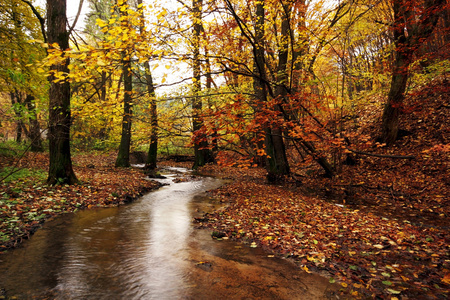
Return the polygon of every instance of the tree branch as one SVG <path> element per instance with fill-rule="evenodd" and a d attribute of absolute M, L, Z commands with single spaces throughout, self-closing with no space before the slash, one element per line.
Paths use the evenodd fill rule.
<path fill-rule="evenodd" d="M 399 155 L 388 155 L 371 153 L 360 151 L 349 148 L 346 147 L 346 149 L 352 152 L 357 154 L 371 156 L 384 158 L 401 159 L 415 159 L 415 156 L 409 155 L 405 156 Z"/>
<path fill-rule="evenodd" d="M 33 13 L 38 19 L 40 23 L 41 27 L 41 32 L 43 36 L 44 42 L 47 43 L 47 38 L 45 28 L 45 20 L 36 9 L 30 1 L 24 0 L 20 0 L 23 2 L 28 5 L 31 9 Z"/>

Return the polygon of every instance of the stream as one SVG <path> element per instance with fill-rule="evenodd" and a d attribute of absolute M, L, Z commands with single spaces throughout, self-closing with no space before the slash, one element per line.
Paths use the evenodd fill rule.
<path fill-rule="evenodd" d="M 172 168 L 166 178 L 159 180 L 167 185 L 144 196 L 131 204 L 119 207 L 87 210 L 64 215 L 49 221 L 21 246 L 0 256 L 0 299 L 296 299 L 337 299 L 333 295 L 334 288 L 326 278 L 304 272 L 288 261 L 270 256 L 261 250 L 228 240 L 219 241 L 211 239 L 211 230 L 194 229 L 193 218 L 218 208 L 222 205 L 207 197 L 206 192 L 223 184 L 222 180 L 206 177 L 186 182 L 173 182 L 185 170 Z"/>

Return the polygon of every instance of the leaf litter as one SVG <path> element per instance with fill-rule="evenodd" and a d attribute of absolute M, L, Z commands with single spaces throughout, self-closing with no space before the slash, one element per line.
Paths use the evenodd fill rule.
<path fill-rule="evenodd" d="M 340 174 L 331 180 L 322 176 L 320 168 L 306 164 L 292 165 L 292 171 L 296 176 L 279 185 L 270 185 L 266 183 L 264 170 L 256 168 L 249 169 L 211 166 L 204 167 L 200 172 L 235 180 L 215 191 L 213 195 L 227 205 L 222 209 L 206 216 L 203 225 L 234 239 L 263 248 L 274 254 L 294 260 L 303 270 L 322 273 L 330 278 L 330 282 L 341 283 L 344 298 L 359 299 L 448 299 L 450 288 L 450 242 L 449 238 L 450 196 L 450 112 L 450 90 L 445 88 L 445 80 L 436 80 L 405 100 L 405 109 L 410 109 L 401 116 L 400 127 L 405 130 L 402 137 L 390 148 L 374 147 L 368 151 L 386 155 L 413 155 L 415 159 L 392 159 L 359 155 L 355 155 L 356 165 L 343 165 Z M 364 104 L 356 113 L 359 117 L 353 130 L 360 134 L 369 134 L 374 141 L 379 134 L 379 123 L 383 98 L 372 100 L 370 105 Z"/>

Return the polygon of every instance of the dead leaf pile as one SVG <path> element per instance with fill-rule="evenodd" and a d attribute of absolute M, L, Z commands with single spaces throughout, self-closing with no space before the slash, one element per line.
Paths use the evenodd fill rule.
<path fill-rule="evenodd" d="M 279 255 L 294 259 L 304 270 L 324 272 L 342 284 L 344 292 L 352 298 L 405 299 L 448 299 L 450 288 L 450 221 L 450 117 L 450 93 L 443 80 L 436 81 L 406 99 L 400 126 L 404 131 L 392 148 L 374 147 L 364 151 L 385 155 L 411 155 L 416 159 L 394 159 L 354 154 L 356 165 L 342 165 L 338 176 L 332 179 L 325 178 L 319 166 L 310 163 L 291 166 L 295 176 L 279 186 L 265 184 L 265 170 L 257 169 L 219 168 L 209 165 L 201 170 L 205 173 L 236 180 L 218 190 L 216 196 L 229 205 L 224 209 L 205 217 L 209 222 L 204 223 L 218 234 L 263 247 Z M 381 109 L 384 99 L 378 102 L 363 106 L 356 112 L 358 116 L 354 130 L 371 136 L 372 141 L 379 136 Z"/>
<path fill-rule="evenodd" d="M 305 271 L 325 271 L 342 284 L 353 297 L 382 297 L 387 299 L 391 296 L 415 298 L 419 295 L 446 299 L 449 290 L 448 273 L 450 272 L 449 239 L 447 231 L 434 228 L 426 228 L 415 226 L 406 221 L 391 219 L 340 206 L 317 198 L 305 196 L 298 192 L 288 190 L 282 186 L 267 185 L 260 182 L 238 180 L 221 188 L 214 193 L 216 197 L 229 204 L 225 209 L 206 216 L 209 222 L 203 224 L 218 232 L 225 233 L 227 237 L 258 245 L 284 257 L 293 258 Z"/>

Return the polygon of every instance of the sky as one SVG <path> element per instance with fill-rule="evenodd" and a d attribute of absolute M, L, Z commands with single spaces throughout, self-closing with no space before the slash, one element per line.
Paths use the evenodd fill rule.
<path fill-rule="evenodd" d="M 72 24 L 77 14 L 80 1 L 78 0 L 67 0 L 67 5 L 66 12 L 69 23 L 70 24 Z M 79 29 L 83 28 L 84 24 L 84 19 L 88 10 L 88 1 L 84 0 L 81 14 L 78 20 L 76 28 Z M 37 6 L 41 6 L 39 7 L 45 8 L 46 4 L 46 0 L 36 0 L 32 2 Z"/>
<path fill-rule="evenodd" d="M 181 68 L 185 70 L 182 72 L 178 71 L 174 68 L 170 68 L 168 71 L 165 67 L 165 63 L 160 62 L 157 64 L 161 66 L 154 68 L 152 72 L 156 85 L 167 73 L 167 80 L 164 84 L 170 84 L 174 82 L 179 80 L 181 77 L 188 76 L 185 65 L 183 68 Z M 78 11 L 79 7 L 80 0 L 67 0 L 66 14 L 67 14 L 68 21 L 71 26 L 74 21 Z M 82 31 L 84 27 L 84 20 L 86 15 L 89 11 L 89 5 L 87 0 L 84 0 L 81 13 L 78 19 L 75 29 Z M 159 95 L 172 91 L 175 87 L 167 86 L 162 85 L 156 89 L 156 93 Z M 34 0 L 33 2 L 35 6 L 39 6 L 45 8 L 46 4 L 46 0 Z M 163 2 L 166 7 L 168 3 L 173 2 L 169 0 Z M 144 3 L 149 2 L 144 0 Z"/>

